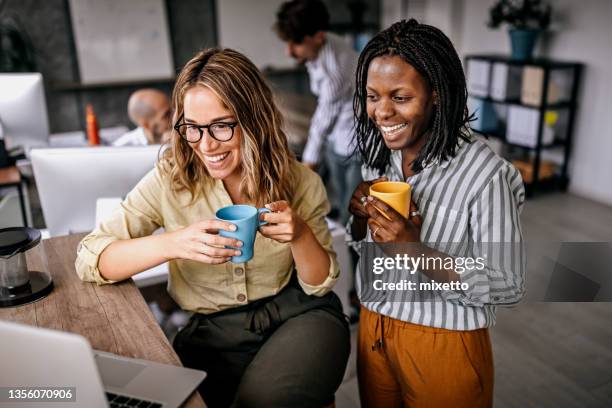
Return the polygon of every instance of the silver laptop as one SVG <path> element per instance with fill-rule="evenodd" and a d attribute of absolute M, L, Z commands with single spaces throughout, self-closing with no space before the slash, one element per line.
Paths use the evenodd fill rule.
<path fill-rule="evenodd" d="M 172 408 L 180 406 L 204 379 L 206 374 L 202 371 L 128 358 L 93 350 L 87 340 L 80 335 L 8 322 L 0 320 L 0 407 L 22 407 L 26 406 L 47 407 L 155 407 Z M 25 387 L 39 389 L 58 389 L 54 394 L 37 391 L 30 394 L 39 398 L 28 402 L 18 398 Z M 56 398 L 63 398 L 62 403 Z"/>

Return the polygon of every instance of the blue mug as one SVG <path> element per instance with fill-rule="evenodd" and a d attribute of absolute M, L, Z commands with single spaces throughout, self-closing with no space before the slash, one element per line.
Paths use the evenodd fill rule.
<path fill-rule="evenodd" d="M 230 205 L 220 209 L 215 213 L 218 220 L 226 221 L 236 225 L 236 231 L 219 230 L 219 235 L 237 239 L 243 242 L 243 246 L 239 248 L 228 247 L 242 251 L 241 255 L 231 257 L 231 263 L 243 263 L 252 259 L 253 255 L 253 249 L 257 230 L 261 226 L 267 224 L 266 220 L 262 222 L 259 218 L 261 213 L 272 212 L 266 208 L 258 208 L 248 205 Z"/>

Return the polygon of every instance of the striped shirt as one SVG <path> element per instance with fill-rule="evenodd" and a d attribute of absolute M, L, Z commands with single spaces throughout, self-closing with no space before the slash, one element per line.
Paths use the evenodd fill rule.
<path fill-rule="evenodd" d="M 309 163 L 319 163 L 326 142 L 332 144 L 334 152 L 342 156 L 350 156 L 354 150 L 352 137 L 353 125 L 353 111 L 352 100 L 354 89 L 354 78 L 358 55 L 344 39 L 332 33 L 326 33 L 326 42 L 319 52 L 317 59 L 305 63 L 309 74 L 311 92 L 317 96 L 317 107 L 310 123 L 308 138 L 303 154 L 303 161 Z"/>
<path fill-rule="evenodd" d="M 412 198 L 419 210 L 423 219 L 420 238 L 426 245 L 451 256 L 476 257 L 480 256 L 486 259 L 485 268 L 477 272 L 465 272 L 459 275 L 462 282 L 469 283 L 468 291 L 435 292 L 433 300 L 423 301 L 398 301 L 398 295 L 378 297 L 376 302 L 361 301 L 367 309 L 399 320 L 427 326 L 458 330 L 471 330 L 493 326 L 495 322 L 495 305 L 517 303 L 524 294 L 525 259 L 519 215 L 524 202 L 524 186 L 519 172 L 509 163 L 497 155 L 483 141 L 475 140 L 470 143 L 462 142 L 457 150 L 456 156 L 440 163 L 432 163 L 417 174 L 403 179 L 401 151 L 392 151 L 390 164 L 384 174 L 392 181 L 405 181 L 412 185 Z M 362 169 L 364 180 L 371 180 L 380 176 L 377 171 L 364 165 Z M 358 272 L 357 283 L 358 292 L 363 299 L 361 287 L 362 279 Z M 358 250 L 361 243 L 348 241 Z M 372 242 L 369 230 L 365 240 Z"/>

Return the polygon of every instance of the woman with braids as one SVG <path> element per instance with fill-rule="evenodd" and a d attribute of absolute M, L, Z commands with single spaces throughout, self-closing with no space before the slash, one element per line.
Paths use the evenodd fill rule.
<path fill-rule="evenodd" d="M 289 150 L 281 117 L 273 101 L 272 93 L 254 64 L 243 55 L 230 49 L 205 49 L 193 57 L 182 70 L 175 85 L 172 103 L 174 128 L 169 148 L 165 150 L 159 162 L 126 197 L 119 210 L 84 239 L 79 246 L 76 269 L 83 280 L 106 284 L 124 280 L 151 267 L 169 261 L 169 293 L 182 309 L 194 313 L 189 322 L 175 337 L 174 347 L 185 366 L 205 370 L 209 374 L 199 389 L 208 407 L 322 407 L 333 403 L 335 392 L 342 380 L 350 348 L 348 330 L 339 299 L 330 291 L 339 274 L 325 217 L 330 208 L 320 177 L 295 160 Z M 272 210 L 261 217 L 269 223 L 261 227 L 254 244 L 254 257 L 246 263 L 229 263 L 230 257 L 240 254 L 241 241 L 220 236 L 217 232 L 235 230 L 235 225 L 215 219 L 215 211 L 231 204 L 247 204 Z M 161 226 L 165 233 L 152 235 Z"/>
<path fill-rule="evenodd" d="M 367 270 L 358 276 L 358 288 L 362 304 L 358 346 L 358 373 L 362 407 L 487 407 L 492 405 L 493 387 L 493 362 L 488 330 L 495 322 L 495 305 L 517 303 L 524 293 L 524 271 L 519 213 L 524 201 L 524 189 L 518 171 L 491 151 L 485 144 L 472 138 L 468 126 L 470 118 L 466 106 L 466 82 L 459 58 L 451 42 L 439 29 L 412 20 L 394 24 L 374 37 L 361 53 L 358 64 L 354 105 L 356 117 L 356 137 L 364 165 L 362 171 L 365 181 L 356 188 L 350 202 L 350 227 L 354 245 L 362 247 L 376 245 L 388 253 L 431 259 L 450 259 L 456 262 L 440 264 L 432 262 L 414 275 L 417 281 L 467 284 L 446 290 L 418 294 L 395 290 L 379 291 L 371 297 L 372 285 L 366 288 Z M 369 195 L 369 185 L 380 180 L 405 181 L 413 187 L 409 219 L 404 218 L 383 202 Z M 482 268 L 460 269 L 459 257 L 482 258 Z M 407 278 L 410 273 L 395 266 L 392 275 Z M 384 243 L 403 244 L 391 248 Z"/>

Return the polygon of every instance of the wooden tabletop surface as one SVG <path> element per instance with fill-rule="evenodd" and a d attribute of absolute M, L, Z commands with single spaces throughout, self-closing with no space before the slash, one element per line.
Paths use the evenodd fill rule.
<path fill-rule="evenodd" d="M 94 283 L 83 282 L 78 278 L 74 266 L 77 245 L 84 235 L 71 235 L 43 240 L 40 245 L 29 251 L 26 255 L 29 270 L 48 271 L 53 278 L 54 288 L 48 297 L 37 302 L 12 308 L 0 308 L 0 319 L 80 334 L 89 340 L 93 349 L 109 352 L 124 356 L 180 366 L 180 361 L 132 280 L 112 285 L 99 286 Z M 195 393 L 186 403 L 185 407 L 206 407 L 199 394 Z"/>
<path fill-rule="evenodd" d="M 0 168 L 0 185 L 13 185 L 21 183 L 21 174 L 16 166 L 10 166 L 12 167 Z"/>

